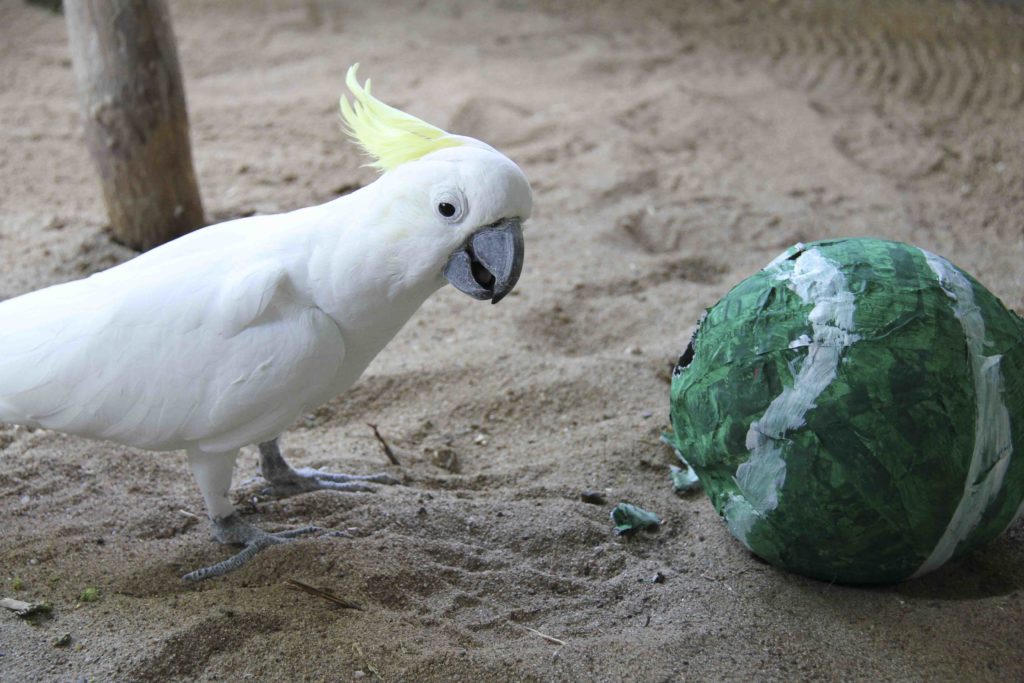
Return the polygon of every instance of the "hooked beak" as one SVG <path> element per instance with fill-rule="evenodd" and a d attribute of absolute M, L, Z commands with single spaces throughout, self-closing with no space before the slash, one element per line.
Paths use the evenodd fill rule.
<path fill-rule="evenodd" d="M 524 243 L 520 218 L 506 218 L 475 233 L 466 246 L 451 255 L 443 271 L 444 277 L 459 290 L 474 298 L 482 300 L 490 299 L 495 305 L 514 288 L 520 276 L 524 254 Z"/>

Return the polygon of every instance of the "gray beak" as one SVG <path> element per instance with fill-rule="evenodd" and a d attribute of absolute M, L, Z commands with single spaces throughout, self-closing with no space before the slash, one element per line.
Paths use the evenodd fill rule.
<path fill-rule="evenodd" d="M 515 287 L 520 275 L 524 256 L 524 243 L 520 218 L 506 218 L 475 233 L 466 246 L 451 255 L 443 271 L 444 277 L 459 290 L 474 298 L 482 300 L 490 299 L 495 305 Z"/>

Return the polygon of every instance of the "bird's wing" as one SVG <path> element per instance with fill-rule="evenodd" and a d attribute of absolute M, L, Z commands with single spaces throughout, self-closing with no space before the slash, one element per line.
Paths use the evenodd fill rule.
<path fill-rule="evenodd" d="M 277 435 L 301 412 L 330 397 L 325 395 L 344 358 L 345 344 L 337 325 L 297 291 L 288 274 L 278 263 L 267 261 L 236 268 L 205 258 L 176 260 L 173 274 L 161 268 L 113 269 L 91 278 L 45 289 L 0 304 L 0 420 L 30 424 L 151 449 L 199 447 L 205 450 L 229 449 Z"/>

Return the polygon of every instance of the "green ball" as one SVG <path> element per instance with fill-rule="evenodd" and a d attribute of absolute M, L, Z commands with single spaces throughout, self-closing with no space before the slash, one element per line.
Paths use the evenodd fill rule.
<path fill-rule="evenodd" d="M 708 310 L 672 377 L 671 413 L 675 442 L 734 535 L 754 553 L 776 565 L 820 580 L 848 583 L 889 583 L 920 576 L 991 541 L 1019 516 L 1024 506 L 1024 346 L 1024 321 L 970 276 L 939 256 L 909 245 L 874 239 L 845 239 L 793 246 L 761 271 L 745 280 Z"/>

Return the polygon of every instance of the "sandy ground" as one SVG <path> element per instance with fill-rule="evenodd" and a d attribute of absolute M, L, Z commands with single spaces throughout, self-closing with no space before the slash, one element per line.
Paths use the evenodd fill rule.
<path fill-rule="evenodd" d="M 286 210 L 327 200 L 373 179 L 341 132 L 335 106 L 346 66 L 358 60 L 380 96 L 448 129 L 486 139 L 518 161 L 534 183 L 537 209 L 527 234 L 527 262 L 517 293 L 497 307 L 478 304 L 449 287 L 430 300 L 350 392 L 298 422 L 282 443 L 294 463 L 357 472 L 390 471 L 406 483 L 370 494 L 316 493 L 279 501 L 255 496 L 256 452 L 245 451 L 235 474 L 242 511 L 269 530 L 309 523 L 351 531 L 348 538 L 313 538 L 269 549 L 236 574 L 191 586 L 180 575 L 230 554 L 210 540 L 199 495 L 181 454 L 151 454 L 44 431 L 0 430 L 0 595 L 51 602 L 54 616 L 35 625 L 0 613 L 0 680 L 618 681 L 717 680 L 1024 680 L 1024 525 L 1018 524 L 988 549 L 922 580 L 872 590 L 829 585 L 777 571 L 755 559 L 732 538 L 702 493 L 676 497 L 667 482 L 672 455 L 656 442 L 667 421 L 669 370 L 703 309 L 794 241 L 871 234 L 912 242 L 950 257 L 1019 311 L 1024 310 L 1024 14 L 1005 4 L 933 2 L 611 3 L 332 3 L 328 2 L 173 2 L 192 123 L 194 157 L 209 220 Z M 11 296 L 108 267 L 133 255 L 104 234 L 104 212 L 84 147 L 62 18 L 7 0 L 0 5 L 0 296 Z M 585 488 L 650 508 L 667 520 L 657 534 L 615 538 L 605 507 L 579 501 Z M 322 587 L 365 606 L 351 611 L 286 588 L 287 578 Z M 366 424 L 375 422 L 402 457 L 401 467 L 389 466 Z M 99 588 L 99 601 L 78 601 L 85 587 Z"/>

